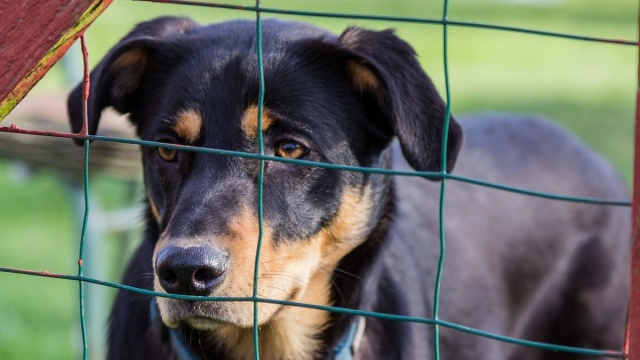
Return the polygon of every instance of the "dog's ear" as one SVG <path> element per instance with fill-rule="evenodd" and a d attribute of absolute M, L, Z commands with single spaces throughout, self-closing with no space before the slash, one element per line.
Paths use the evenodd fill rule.
<path fill-rule="evenodd" d="M 136 91 L 140 86 L 154 56 L 166 43 L 196 27 L 196 23 L 187 18 L 167 17 L 162 17 L 138 25 L 116 45 L 112 48 L 90 74 L 90 92 L 88 102 L 88 134 L 95 134 L 101 115 L 102 110 L 107 107 L 112 107 L 121 114 L 129 113 L 138 95 Z M 68 114 L 72 129 L 76 133 L 80 131 L 83 125 L 82 106 L 82 82 L 72 90 L 68 98 Z M 76 139 L 76 143 L 82 144 L 82 140 Z"/>
<path fill-rule="evenodd" d="M 373 96 L 398 137 L 404 156 L 413 168 L 420 171 L 441 171 L 442 137 L 446 112 L 446 106 L 432 82 L 422 69 L 411 46 L 396 36 L 392 30 L 378 31 L 370 31 L 357 28 L 347 28 L 340 37 L 341 46 L 357 56 L 349 61 L 347 69 L 357 90 L 366 95 Z M 463 138 L 462 128 L 451 115 L 449 127 L 446 168 L 448 172 L 452 170 L 461 147 Z"/>

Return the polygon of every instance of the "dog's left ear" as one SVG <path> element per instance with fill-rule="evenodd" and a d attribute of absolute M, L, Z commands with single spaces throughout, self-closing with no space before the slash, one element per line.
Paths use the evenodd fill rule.
<path fill-rule="evenodd" d="M 372 31 L 355 28 L 347 28 L 340 37 L 341 47 L 356 55 L 355 59 L 348 62 L 348 71 L 357 90 L 366 95 L 374 96 L 381 110 L 398 137 L 404 156 L 413 168 L 420 171 L 441 171 L 442 138 L 446 112 L 446 106 L 432 82 L 422 69 L 411 46 L 396 36 L 392 30 Z M 451 116 L 449 126 L 446 168 L 449 173 L 453 168 L 458 154 L 462 145 L 463 135 L 462 129 L 458 122 Z"/>
<path fill-rule="evenodd" d="M 161 49 L 166 48 L 167 44 L 195 28 L 197 24 L 188 18 L 170 17 L 162 17 L 145 22 L 139 24 L 107 53 L 91 73 L 90 78 L 90 93 L 88 101 L 88 134 L 95 134 L 104 108 L 111 107 L 122 114 L 130 113 L 137 102 L 138 90 L 150 65 Z M 79 83 L 70 93 L 67 101 L 69 119 L 73 132 L 79 132 L 83 125 L 82 102 L 83 83 Z M 82 140 L 74 139 L 78 145 L 82 144 Z M 174 65 L 166 64 L 167 69 Z"/>

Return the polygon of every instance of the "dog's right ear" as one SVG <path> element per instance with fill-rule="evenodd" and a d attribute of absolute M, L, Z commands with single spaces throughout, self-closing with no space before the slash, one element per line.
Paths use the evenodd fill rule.
<path fill-rule="evenodd" d="M 351 27 L 344 31 L 340 37 L 341 46 L 357 57 L 346 64 L 356 89 L 361 93 L 373 97 L 397 136 L 404 156 L 410 165 L 418 171 L 440 172 L 443 168 L 442 157 L 443 132 L 445 125 L 446 105 L 431 80 L 421 67 L 411 46 L 397 36 L 392 30 L 374 31 Z M 451 114 L 449 120 L 445 168 L 448 173 L 452 171 L 463 142 L 463 129 Z"/>
<path fill-rule="evenodd" d="M 88 134 L 95 134 L 98 126 L 102 110 L 107 107 L 112 107 L 121 114 L 125 114 L 131 111 L 137 95 L 136 91 L 140 86 L 153 58 L 154 54 L 162 48 L 170 40 L 186 33 L 195 28 L 197 24 L 188 18 L 168 17 L 162 17 L 138 25 L 116 45 L 112 48 L 90 74 L 90 90 L 88 102 Z M 83 123 L 82 108 L 82 82 L 71 91 L 68 100 L 68 113 L 72 131 L 78 133 L 82 128 Z M 82 140 L 74 139 L 77 144 L 82 144 Z"/>

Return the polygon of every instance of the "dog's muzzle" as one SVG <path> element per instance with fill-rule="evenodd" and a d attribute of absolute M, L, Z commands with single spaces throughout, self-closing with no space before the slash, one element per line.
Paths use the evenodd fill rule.
<path fill-rule="evenodd" d="M 209 295 L 223 280 L 227 266 L 227 260 L 228 256 L 224 253 L 208 246 L 187 247 L 168 246 L 158 252 L 155 265 L 155 269 L 160 285 L 167 293 L 174 294 L 204 296 Z"/>

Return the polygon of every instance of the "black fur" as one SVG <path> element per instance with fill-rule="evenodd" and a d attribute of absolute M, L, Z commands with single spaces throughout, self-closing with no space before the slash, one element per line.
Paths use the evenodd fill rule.
<path fill-rule="evenodd" d="M 501 334 L 577 346 L 621 348 L 627 290 L 629 215 L 625 209 L 550 201 L 520 196 L 450 181 L 447 194 L 447 255 L 442 293 L 441 319 Z M 411 47 L 390 31 L 371 31 L 350 27 L 339 37 L 307 24 L 270 20 L 262 23 L 266 93 L 264 105 L 276 122 L 264 132 L 265 154 L 274 155 L 281 141 L 291 141 L 305 148 L 304 160 L 359 166 L 441 171 L 441 146 L 446 106 L 418 62 Z M 304 243 L 335 222 L 346 192 L 357 188 L 362 199 L 371 202 L 364 239 L 339 261 L 331 279 L 331 296 L 335 306 L 430 318 L 436 265 L 439 252 L 437 210 L 439 183 L 416 178 L 398 178 L 355 172 L 347 172 L 266 161 L 264 184 L 264 212 L 276 248 L 296 242 Z M 139 25 L 109 52 L 92 73 L 89 106 L 89 133 L 96 131 L 102 110 L 108 106 L 128 115 L 141 139 L 182 144 L 172 127 L 173 117 L 182 110 L 197 109 L 203 122 L 195 146 L 256 153 L 258 143 L 244 132 L 239 120 L 246 109 L 258 102 L 254 22 L 236 21 L 200 27 L 189 19 L 164 17 Z M 174 161 L 162 161 L 156 148 L 142 147 L 146 191 L 158 210 L 156 215 L 148 202 L 144 236 L 125 273 L 124 284 L 153 290 L 154 254 L 160 237 L 175 241 L 199 238 L 215 239 L 229 232 L 233 221 L 244 205 L 256 208 L 258 162 L 254 160 L 182 151 Z M 464 122 L 468 141 L 457 165 L 461 174 L 545 191 L 627 199 L 626 189 L 610 166 L 580 143 L 552 125 L 536 119 L 491 114 Z M 111 319 L 108 358 L 113 359 L 176 359 L 166 328 L 153 327 L 149 312 L 151 297 L 121 290 L 117 295 Z M 416 359 L 432 357 L 432 326 L 369 318 L 358 355 L 362 359 Z M 550 359 L 549 353 L 442 329 L 442 354 L 446 359 Z M 181 323 L 179 331 L 197 356 L 211 359 L 226 358 L 229 350 L 210 340 L 208 332 Z M 335 314 L 319 337 L 322 345 L 314 358 L 331 358 L 331 350 L 340 342 L 352 322 L 351 316 Z M 462 145 L 462 126 L 451 116 L 446 161 L 446 171 L 452 171 Z M 69 115 L 74 132 L 82 127 L 80 85 L 69 96 Z M 226 253 L 212 240 L 211 251 Z M 554 354 L 558 358 L 575 360 L 578 356 Z M 390 144 L 395 135 L 400 147 Z"/>

